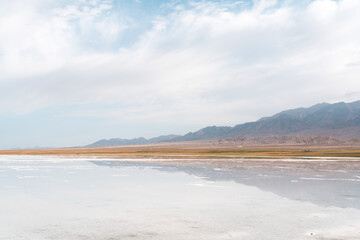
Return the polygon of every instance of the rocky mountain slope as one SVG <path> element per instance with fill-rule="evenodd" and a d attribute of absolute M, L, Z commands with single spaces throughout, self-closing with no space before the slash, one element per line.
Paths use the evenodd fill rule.
<path fill-rule="evenodd" d="M 242 137 L 246 137 L 247 141 L 254 142 L 256 138 L 259 143 L 264 142 L 312 142 L 310 141 L 321 142 L 336 143 L 336 141 L 344 141 L 352 139 L 360 139 L 360 101 L 349 103 L 340 102 L 332 104 L 326 103 L 320 103 L 308 108 L 300 108 L 283 111 L 272 116 L 262 118 L 257 121 L 237 125 L 233 127 L 219 126 L 215 126 L 207 127 L 195 132 L 188 133 L 183 136 L 169 135 L 151 139 L 139 138 L 127 140 L 125 139 L 119 139 L 101 140 L 88 146 L 107 146 L 154 143 L 159 142 L 173 142 L 218 139 L 233 139 L 233 141 L 239 141 Z M 292 137 L 284 138 L 276 138 L 276 136 L 297 136 L 296 138 Z M 330 138 L 307 138 L 310 137 L 321 136 Z"/>
<path fill-rule="evenodd" d="M 256 138 L 256 137 L 279 136 L 293 135 L 316 136 L 328 136 L 346 140 L 354 138 L 360 138 L 360 101 L 349 103 L 342 102 L 333 104 L 324 103 L 318 104 L 308 108 L 301 108 L 283 111 L 270 117 L 264 117 L 255 122 L 250 122 L 237 125 L 234 127 L 207 127 L 193 133 L 189 133 L 183 136 L 172 139 L 172 141 L 202 140 L 204 139 L 230 137 L 243 136 Z"/>

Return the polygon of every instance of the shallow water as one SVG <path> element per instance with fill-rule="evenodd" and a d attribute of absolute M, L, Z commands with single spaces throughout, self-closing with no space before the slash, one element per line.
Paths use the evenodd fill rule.
<path fill-rule="evenodd" d="M 326 162 L 326 160 L 308 162 L 304 160 L 288 161 L 236 161 L 225 166 L 204 165 L 190 166 L 168 164 L 140 163 L 110 159 L 72 159 L 62 157 L 16 156 L 0 156 L 0 239 L 8 240 L 13 239 L 75 239 L 113 240 L 140 239 L 207 239 L 300 239 L 360 239 L 360 160 Z"/>

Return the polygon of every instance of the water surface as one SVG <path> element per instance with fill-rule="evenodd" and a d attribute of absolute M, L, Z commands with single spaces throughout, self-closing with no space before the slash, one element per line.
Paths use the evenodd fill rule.
<path fill-rule="evenodd" d="M 230 164 L 173 164 L 145 162 L 141 163 L 125 160 L 90 158 L 41 157 L 37 156 L 0 156 L 0 239 L 75 239 L 113 240 L 140 239 L 263 239 L 360 239 L 360 161 L 356 159 L 349 161 L 303 160 L 275 161 L 235 160 Z"/>

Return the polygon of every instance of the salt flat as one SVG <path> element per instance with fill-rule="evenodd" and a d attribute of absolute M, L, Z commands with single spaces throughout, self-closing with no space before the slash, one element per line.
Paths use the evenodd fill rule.
<path fill-rule="evenodd" d="M 141 159 L 143 160 L 90 157 L 75 158 L 60 156 L 14 156 L 0 156 L 0 239 L 127 239 L 289 239 L 360 239 L 360 159 L 330 159 L 291 159 L 286 160 L 246 159 L 167 160 Z"/>

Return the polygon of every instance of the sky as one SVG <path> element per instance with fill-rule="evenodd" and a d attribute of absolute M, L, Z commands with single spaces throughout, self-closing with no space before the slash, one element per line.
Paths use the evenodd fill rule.
<path fill-rule="evenodd" d="M 117 138 L 152 137 L 169 134 L 183 134 L 208 126 L 232 126 L 271 115 L 286 109 L 310 106 L 322 102 L 348 102 L 360 100 L 360 0 L 241 0 L 72 0 L 2 0 L 0 10 L 0 148 L 6 149 L 17 148 L 82 146 L 104 138 Z"/>

